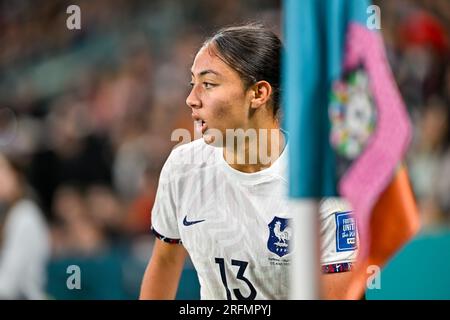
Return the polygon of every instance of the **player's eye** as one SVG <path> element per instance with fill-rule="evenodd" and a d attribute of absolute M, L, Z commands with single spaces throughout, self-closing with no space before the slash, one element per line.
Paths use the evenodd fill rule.
<path fill-rule="evenodd" d="M 211 83 L 207 82 L 203 82 L 203 87 L 204 85 L 205 89 L 209 89 L 214 87 L 215 85 Z"/>
<path fill-rule="evenodd" d="M 189 85 L 191 88 L 195 85 L 194 84 L 193 82 L 190 82 Z"/>

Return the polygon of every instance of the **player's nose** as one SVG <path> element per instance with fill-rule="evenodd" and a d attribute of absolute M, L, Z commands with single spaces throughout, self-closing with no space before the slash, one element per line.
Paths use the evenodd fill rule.
<path fill-rule="evenodd" d="M 188 96 L 186 99 L 186 104 L 191 108 L 200 108 L 201 106 L 201 102 L 197 95 L 195 91 L 195 88 L 193 87 Z"/>

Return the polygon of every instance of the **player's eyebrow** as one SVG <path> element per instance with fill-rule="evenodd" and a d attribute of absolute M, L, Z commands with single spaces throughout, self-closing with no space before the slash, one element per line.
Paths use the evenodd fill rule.
<path fill-rule="evenodd" d="M 207 70 L 203 70 L 196 75 L 200 77 L 211 73 L 212 74 L 217 75 L 215 76 L 220 76 L 220 72 L 219 74 L 218 72 L 211 69 L 205 69 Z M 192 70 L 191 71 L 191 75 L 194 76 L 194 74 Z"/>

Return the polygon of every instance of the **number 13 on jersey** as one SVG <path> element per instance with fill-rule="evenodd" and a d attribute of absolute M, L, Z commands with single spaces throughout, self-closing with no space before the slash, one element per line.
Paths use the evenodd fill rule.
<path fill-rule="evenodd" d="M 243 281 L 247 285 L 250 290 L 250 294 L 244 297 L 239 289 L 234 289 L 232 290 L 236 299 L 239 300 L 255 300 L 257 293 L 255 288 L 248 278 L 244 276 L 246 269 L 248 265 L 248 262 L 244 261 L 231 259 L 231 266 L 238 266 L 237 274 L 235 275 L 236 279 Z M 228 286 L 225 263 L 228 263 L 222 258 L 215 258 L 215 263 L 219 265 L 219 269 L 222 282 L 226 290 L 227 300 L 232 300 L 232 294 Z"/>

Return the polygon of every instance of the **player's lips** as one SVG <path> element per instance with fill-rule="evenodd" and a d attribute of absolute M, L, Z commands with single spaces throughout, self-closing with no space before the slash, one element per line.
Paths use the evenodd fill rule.
<path fill-rule="evenodd" d="M 204 134 L 207 129 L 207 125 L 205 121 L 199 117 L 195 115 L 192 115 L 192 117 L 194 120 L 194 122 L 195 130 Z"/>

